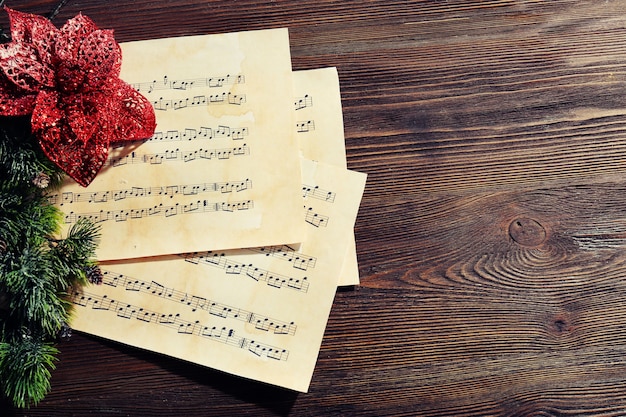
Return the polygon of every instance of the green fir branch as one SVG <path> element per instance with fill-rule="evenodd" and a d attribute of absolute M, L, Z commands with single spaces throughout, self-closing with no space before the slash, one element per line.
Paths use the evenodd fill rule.
<path fill-rule="evenodd" d="M 29 407 L 40 402 L 50 390 L 50 383 L 51 373 L 55 368 L 56 355 L 60 351 L 50 343 L 45 343 L 26 334 L 11 341 L 0 341 L 0 380 L 2 384 L 3 394 L 8 398 L 12 399 L 14 405 L 21 408 Z"/>
<path fill-rule="evenodd" d="M 94 255 L 100 235 L 100 228 L 96 226 L 89 220 L 85 218 L 81 218 L 75 223 L 71 227 L 66 238 L 62 240 L 51 240 L 50 258 L 55 264 L 59 281 L 58 285 L 66 288 L 73 285 L 86 283 L 86 267 L 91 266 L 92 262 L 90 260 Z"/>
<path fill-rule="evenodd" d="M 59 184 L 63 173 L 46 158 L 30 130 L 30 117 L 1 117 L 0 122 L 3 126 L 0 132 L 0 172 L 4 180 L 2 184 L 30 188 L 32 181 L 40 172 L 50 176 L 52 184 Z"/>
<path fill-rule="evenodd" d="M 65 176 L 44 154 L 31 132 L 30 116 L 19 117 L 0 117 L 0 393 L 10 400 L 15 407 L 23 408 L 38 404 L 50 390 L 50 380 L 58 352 L 55 343 L 59 332 L 65 327 L 70 315 L 71 305 L 67 300 L 68 287 L 84 285 L 88 279 L 101 279 L 101 273 L 94 259 L 100 229 L 85 218 L 73 225 L 65 239 L 58 238 L 63 214 L 49 202 L 48 193 L 59 187 Z M 52 20 L 69 0 L 59 0 L 47 17 Z M 10 36 L 0 26 L 0 43 L 10 41 Z M 6 1 L 0 0 L 0 9 Z"/>
<path fill-rule="evenodd" d="M 96 266 L 94 258 L 100 229 L 86 218 L 76 222 L 69 230 L 65 238 L 59 238 L 63 217 L 61 211 L 50 203 L 48 193 L 62 182 L 63 173 L 46 158 L 22 118 L 0 118 L 0 301 L 0 391 L 17 407 L 27 407 L 40 401 L 50 389 L 50 379 L 57 350 L 55 346 L 57 335 L 70 318 L 71 305 L 67 300 L 67 288 L 87 283 L 86 273 Z M 46 178 L 45 182 L 36 180 Z"/>

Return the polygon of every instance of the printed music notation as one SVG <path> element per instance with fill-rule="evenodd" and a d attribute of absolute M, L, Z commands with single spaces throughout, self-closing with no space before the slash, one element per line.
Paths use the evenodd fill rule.
<path fill-rule="evenodd" d="M 276 151 L 288 147 L 289 143 L 280 143 L 276 130 L 293 140 L 295 121 L 315 120 L 315 131 L 297 137 L 318 152 L 302 152 L 305 158 L 323 162 L 343 140 L 340 129 L 328 130 L 329 114 L 325 110 L 337 108 L 340 116 L 340 106 L 327 106 L 326 84 L 306 84 L 297 90 L 283 88 L 291 75 L 290 59 L 284 58 L 284 72 L 276 64 L 275 46 L 262 54 L 256 52 L 268 42 L 254 38 L 249 44 L 254 53 L 246 58 L 273 56 L 271 77 L 262 77 L 254 70 L 268 66 L 250 62 L 246 85 L 233 87 L 232 92 L 248 94 L 245 107 L 219 106 L 157 113 L 161 133 L 137 148 L 129 147 L 126 167 L 105 170 L 116 180 L 87 190 L 72 187 L 73 197 L 86 191 L 129 189 L 133 186 L 148 187 L 250 179 L 254 185 L 254 210 L 233 215 L 178 216 L 180 221 L 159 219 L 131 222 L 109 222 L 103 229 L 111 230 L 111 252 L 123 246 L 122 257 L 152 256 L 132 249 L 154 243 L 177 242 L 164 254 L 187 253 L 192 255 L 115 262 L 103 265 L 103 285 L 86 287 L 87 294 L 77 295 L 73 325 L 75 329 L 248 378 L 303 392 L 307 391 L 342 268 L 365 180 L 341 169 L 321 164 L 309 167 L 307 163 L 286 169 L 271 177 L 278 168 L 289 165 L 290 158 Z M 161 52 L 172 48 L 141 45 L 126 55 L 137 61 L 137 68 L 125 79 L 137 81 L 160 80 L 164 73 L 182 79 L 211 74 L 239 72 L 241 52 L 237 49 L 234 64 L 223 67 L 211 59 L 212 48 L 192 37 L 193 49 L 174 42 L 177 52 L 188 51 L 191 58 L 206 51 L 207 58 L 183 64 L 194 71 L 176 72 L 167 65 L 171 57 Z M 143 158 L 129 152 L 135 150 L 144 154 L 163 154 L 165 149 L 224 148 L 245 142 L 251 145 L 251 156 L 243 159 L 231 157 L 232 166 L 246 165 L 246 170 L 231 170 L 229 162 L 156 165 L 131 165 L 130 160 Z M 222 200 L 252 198 L 247 192 L 236 194 L 217 193 L 191 197 L 138 198 L 118 204 L 64 205 L 66 211 L 92 212 L 137 206 L 148 207 L 160 202 L 170 205 L 203 199 Z M 249 238 L 258 230 L 258 218 L 278 218 L 270 230 L 282 231 L 297 224 L 286 224 L 291 219 L 304 226 L 303 204 L 312 207 L 308 218 L 319 227 L 309 226 L 305 234 L 285 236 L 261 243 Z M 149 100 L 221 93 L 228 88 L 210 90 L 154 91 Z M 286 197 L 274 192 L 274 186 L 290 178 L 289 195 L 295 194 L 295 210 L 284 210 Z M 315 107 L 294 113 L 294 98 L 304 96 L 314 91 Z M 212 262 L 200 260 L 193 251 L 224 250 L 227 258 L 208 255 Z M 210 143 L 201 140 L 217 137 L 219 125 L 230 126 L 232 135 Z M 209 248 L 214 236 L 224 240 L 230 236 L 244 236 L 248 244 L 230 240 Z M 251 139 L 236 141 L 236 129 L 249 126 Z M 266 211 L 270 203 L 256 196 L 273 196 L 279 204 Z M 238 48 L 245 43 L 241 34 L 230 43 Z M 303 202 L 297 186 L 302 186 L 307 199 Z M 125 236 L 129 242 L 120 246 L 119 236 Z M 343 167 L 346 162 L 334 157 L 335 164 Z M 212 116 L 205 119 L 197 116 L 203 111 Z M 182 173 L 195 175 L 182 178 L 171 174 Z M 298 242 L 298 246 L 269 246 Z M 290 124 L 272 122 L 293 118 Z M 305 99 L 300 105 L 312 105 L 314 101 Z M 287 51 L 289 43 L 285 35 L 283 49 Z M 264 89 L 252 86 L 259 79 Z M 259 249 L 225 249 L 263 246 Z M 256 91 L 268 91 L 268 96 L 262 96 Z M 303 166 L 302 175 L 293 175 Z M 164 230 L 160 237 L 152 232 Z M 268 141 L 273 146 L 258 146 Z M 270 183 L 272 187 L 262 188 L 264 183 Z M 177 239 L 170 239 L 173 229 Z M 267 120 L 259 115 L 269 114 Z"/>
<path fill-rule="evenodd" d="M 197 160 L 228 160 L 232 156 L 246 156 L 250 155 L 250 150 L 247 144 L 242 144 L 244 145 L 231 148 L 213 149 L 205 149 L 201 148 L 194 150 L 184 152 L 177 148 L 173 150 L 166 150 L 162 153 L 148 154 L 139 154 L 134 151 L 129 154 L 122 157 L 113 158 L 108 161 L 108 165 L 113 167 L 124 166 L 128 164 L 146 164 L 157 165 L 172 162 L 189 162 Z"/>
<path fill-rule="evenodd" d="M 120 318 L 130 320 L 134 319 L 142 322 L 160 325 L 176 330 L 178 334 L 198 336 L 236 348 L 244 349 L 257 356 L 261 356 L 280 361 L 287 361 L 289 354 L 288 350 L 264 344 L 248 338 L 237 336 L 234 329 L 225 327 L 204 325 L 197 321 L 190 321 L 182 319 L 179 313 L 161 313 L 109 298 L 106 294 L 101 296 L 79 291 L 72 291 L 71 302 L 80 307 L 90 307 L 94 310 L 113 312 Z"/>
<path fill-rule="evenodd" d="M 76 213 L 72 211 L 64 215 L 64 222 L 67 224 L 75 223 L 79 218 L 86 218 L 95 223 L 108 221 L 123 222 L 130 220 L 159 216 L 167 218 L 180 215 L 221 211 L 224 212 L 233 212 L 243 210 L 248 210 L 254 208 L 254 202 L 249 200 L 234 202 L 210 202 L 206 200 L 197 200 L 197 201 L 185 204 L 176 203 L 175 205 L 167 206 L 161 203 L 152 207 L 115 210 L 101 210 L 97 212 L 83 213 Z"/>
<path fill-rule="evenodd" d="M 249 135 L 249 127 L 235 128 L 221 125 L 215 128 L 201 127 L 197 129 L 193 128 L 186 128 L 183 130 L 169 130 L 165 132 L 158 131 L 147 141 L 187 141 L 204 139 L 230 138 L 233 140 L 240 140 Z"/>
<path fill-rule="evenodd" d="M 233 75 L 228 74 L 224 76 L 215 76 L 203 78 L 199 78 L 175 80 L 170 80 L 166 74 L 161 81 L 154 80 L 150 82 L 143 82 L 130 84 L 136 91 L 151 93 L 156 90 L 165 90 L 169 89 L 174 90 L 188 90 L 194 88 L 205 88 L 203 87 L 218 88 L 227 85 L 241 84 L 245 83 L 245 77 L 243 74 Z"/>
<path fill-rule="evenodd" d="M 102 269 L 103 279 L 102 284 L 116 288 L 119 286 L 130 292 L 140 292 L 179 303 L 188 306 L 192 312 L 199 310 L 203 310 L 214 316 L 224 319 L 232 319 L 252 324 L 255 329 L 266 332 L 283 335 L 295 335 L 297 327 L 294 322 L 286 322 L 263 315 L 221 303 L 202 297 L 186 293 L 172 288 L 168 288 L 154 281 L 144 281 L 111 271 Z"/>
<path fill-rule="evenodd" d="M 198 252 L 181 255 L 185 261 L 198 265 L 201 264 L 213 266 L 224 270 L 226 274 L 240 275 L 242 274 L 258 282 L 265 282 L 269 287 L 278 288 L 287 288 L 306 293 L 309 288 L 309 282 L 307 277 L 300 278 L 296 278 L 272 272 L 256 267 L 251 263 L 242 263 L 228 259 L 225 254 L 210 251 L 199 253 Z"/>
<path fill-rule="evenodd" d="M 333 203 L 335 199 L 336 194 L 334 192 L 321 189 L 317 186 L 313 186 L 303 185 L 302 188 L 303 194 L 303 198 L 311 197 L 320 200 L 331 203 Z"/>
<path fill-rule="evenodd" d="M 224 92 L 220 94 L 206 95 L 199 95 L 182 99 L 168 99 L 160 98 L 151 102 L 155 110 L 159 111 L 176 110 L 192 107 L 204 106 L 218 104 L 241 105 L 246 103 L 246 94 L 234 94 L 230 92 Z"/>
<path fill-rule="evenodd" d="M 313 106 L 313 100 L 311 96 L 307 94 L 304 95 L 304 96 L 296 98 L 294 104 L 295 110 L 299 110 Z"/>
<path fill-rule="evenodd" d="M 280 245 L 282 246 L 263 247 L 250 249 L 256 252 L 268 256 L 272 256 L 284 261 L 292 263 L 294 268 L 304 270 L 315 267 L 316 258 L 312 256 L 303 254 L 296 251 L 287 245 Z"/>
<path fill-rule="evenodd" d="M 298 133 L 305 133 L 310 132 L 315 130 L 315 124 L 314 120 L 308 120 L 304 121 L 300 121 L 296 123 L 296 128 Z"/>
<path fill-rule="evenodd" d="M 49 196 L 49 201 L 53 204 L 63 205 L 81 202 L 94 203 L 104 203 L 110 201 L 117 201 L 132 198 L 136 198 L 156 196 L 168 197 L 172 198 L 177 195 L 191 196 L 200 194 L 218 192 L 223 193 L 240 192 L 252 188 L 252 183 L 250 179 L 239 181 L 205 183 L 197 184 L 170 185 L 151 187 L 132 187 L 128 189 L 76 193 L 72 192 L 63 192 L 60 194 L 54 194 Z"/>
<path fill-rule="evenodd" d="M 313 211 L 313 207 L 309 207 L 305 206 L 305 221 L 310 224 L 318 228 L 321 227 L 326 227 L 328 224 L 329 216 L 322 215 Z"/>

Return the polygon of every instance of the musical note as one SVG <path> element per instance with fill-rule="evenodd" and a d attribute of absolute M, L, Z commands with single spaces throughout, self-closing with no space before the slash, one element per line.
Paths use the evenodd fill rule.
<path fill-rule="evenodd" d="M 115 307 L 116 303 L 116 301 L 112 299 L 109 299 L 105 294 L 103 297 L 99 298 L 95 298 L 89 297 L 88 300 L 91 300 L 92 304 L 92 308 L 95 310 L 105 310 L 107 311 Z"/>
<path fill-rule="evenodd" d="M 288 71 L 274 83 L 265 82 L 265 78 L 251 73 L 247 81 L 272 86 L 271 96 L 258 95 L 256 85 L 235 86 L 231 92 L 245 95 L 247 102 L 239 108 L 227 103 L 237 98 L 224 92 L 230 90 L 223 77 L 215 77 L 203 92 L 187 74 L 236 72 L 240 64 L 213 65 L 214 60 L 204 59 L 209 65 L 189 65 L 190 71 L 175 72 L 176 65 L 147 65 L 160 48 L 149 48 L 151 52 L 127 80 L 151 80 L 149 101 L 163 99 L 164 111 L 157 112 L 159 131 L 141 146 L 135 144 L 111 153 L 118 169 L 104 169 L 104 175 L 111 174 L 111 183 L 86 189 L 70 188 L 63 211 L 89 214 L 98 219 L 108 219 L 111 211 L 119 211 L 103 229 L 113 230 L 110 246 L 123 246 L 122 255 L 136 257 L 137 248 L 154 246 L 155 254 L 179 253 L 219 248 L 246 248 L 252 245 L 297 242 L 300 246 L 267 247 L 259 252 L 247 249 L 210 253 L 205 258 L 166 256 L 100 264 L 112 270 L 103 272 L 103 285 L 85 288 L 90 294 L 76 297 L 76 323 L 88 332 L 236 374 L 304 391 L 314 364 L 345 254 L 344 238 L 354 227 L 340 228 L 346 189 L 356 196 L 352 182 L 333 170 L 330 185 L 324 181 L 327 171 L 303 169 L 301 162 L 277 175 L 272 175 L 291 161 L 280 150 L 295 148 L 293 126 L 299 119 L 302 138 L 329 132 L 325 121 L 303 110 L 295 119 L 272 104 L 304 97 L 299 106 L 312 106 L 313 100 L 302 92 L 293 93 Z M 316 213 L 334 217 L 327 226 L 288 239 L 278 236 L 279 229 L 302 227 L 302 204 L 311 205 Z M 258 232 L 281 208 L 259 197 L 273 195 L 285 208 L 289 202 L 277 186 L 289 183 L 284 195 L 296 197 L 296 215 L 275 216 L 278 227 L 259 234 L 256 242 L 248 237 Z M 186 216 L 201 212 L 220 199 L 219 209 L 230 212 L 211 216 Z M 324 89 L 312 88 L 316 108 L 324 109 Z M 281 148 L 278 135 L 292 138 L 288 145 Z M 89 205 L 81 205 L 88 194 L 98 192 Z M 251 207 L 247 201 L 254 194 L 254 207 L 246 217 L 243 211 Z M 305 203 L 297 190 L 307 183 Z M 257 66 L 246 56 L 245 68 L 254 70 Z M 115 250 L 108 250 L 106 259 L 118 259 Z M 322 193 L 321 188 L 336 191 L 342 197 Z M 94 294 L 109 294 L 101 300 L 88 300 Z M 273 126 L 274 121 L 291 119 L 290 123 Z M 232 237 L 246 236 L 247 245 Z M 256 52 L 262 42 L 255 42 L 252 49 Z M 201 164 L 207 157 L 218 162 Z M 289 84 L 284 93 L 280 95 L 282 84 Z M 159 76 L 157 71 L 165 71 L 170 77 Z M 240 39 L 227 45 L 240 46 Z M 263 160 L 273 160 L 273 165 L 263 164 Z M 124 245 L 119 245 L 119 236 L 124 236 Z M 153 216 L 154 222 L 141 221 Z"/>
<path fill-rule="evenodd" d="M 79 218 L 86 218 L 95 223 L 103 222 L 113 220 L 117 222 L 122 222 L 131 219 L 140 219 L 150 217 L 159 216 L 170 217 L 182 214 L 215 212 L 219 211 L 232 212 L 243 210 L 249 210 L 254 208 L 254 202 L 249 200 L 234 202 L 210 202 L 206 200 L 197 200 L 196 202 L 185 205 L 177 204 L 170 206 L 166 206 L 161 203 L 152 207 L 116 210 L 102 210 L 97 212 L 83 213 L 78 213 L 71 211 L 64 215 L 64 222 L 67 224 L 75 223 Z M 197 210 L 190 210 L 190 207 L 197 207 Z"/>
<path fill-rule="evenodd" d="M 306 121 L 300 121 L 296 123 L 297 132 L 300 133 L 304 133 L 312 131 L 316 130 L 315 129 L 315 122 L 312 120 L 308 120 Z"/>
<path fill-rule="evenodd" d="M 76 290 L 72 290 L 71 302 L 80 307 L 87 308 L 91 305 L 93 310 L 112 311 L 120 318 L 128 320 L 135 319 L 147 324 L 152 323 L 174 329 L 179 334 L 200 336 L 209 340 L 220 342 L 232 347 L 245 349 L 257 356 L 265 356 L 271 359 L 286 361 L 289 353 L 286 349 L 279 348 L 237 336 L 234 329 L 208 325 L 202 325 L 198 320 L 194 321 L 184 320 L 179 313 L 161 313 L 143 308 L 126 302 L 109 299 L 106 295 L 100 296 Z M 272 327 L 278 331 L 274 333 L 281 334 L 282 327 L 268 324 L 264 318 L 261 323 L 254 326 L 259 330 L 269 331 Z"/>
<path fill-rule="evenodd" d="M 313 106 L 313 102 L 312 97 L 307 94 L 306 93 L 303 97 L 297 98 L 296 98 L 294 103 L 295 109 L 296 110 L 300 110 L 308 107 L 312 107 Z"/>
<path fill-rule="evenodd" d="M 244 339 L 245 341 L 241 347 L 246 349 L 252 353 L 260 357 L 262 356 L 266 356 L 271 359 L 280 360 L 287 360 L 288 352 L 284 349 L 280 350 L 254 341 L 253 340 L 249 341 Z"/>
<path fill-rule="evenodd" d="M 238 193 L 252 188 L 252 183 L 250 179 L 221 182 L 190 184 L 168 185 L 153 187 L 132 187 L 129 189 L 125 189 L 79 193 L 66 192 L 62 194 L 60 206 L 80 202 L 97 203 L 106 202 L 110 199 L 117 201 L 126 199 L 159 196 L 172 198 L 177 195 L 183 195 L 187 196 L 218 192 L 225 194 L 234 192 Z M 57 194 L 51 196 L 56 200 L 59 198 Z"/>
<path fill-rule="evenodd" d="M 186 261 L 197 265 L 200 264 L 210 265 L 224 270 L 227 274 L 236 275 L 244 275 L 256 281 L 264 282 L 269 286 L 276 288 L 287 288 L 307 293 L 309 286 L 308 277 L 296 278 L 276 273 L 256 267 L 251 263 L 241 263 L 229 259 L 223 254 L 218 254 L 210 251 L 199 253 L 198 252 L 181 255 Z"/>
<path fill-rule="evenodd" d="M 169 89 L 176 90 L 188 90 L 194 88 L 210 87 L 213 88 L 222 87 L 226 85 L 243 84 L 245 83 L 245 76 L 242 74 L 232 75 L 228 74 L 224 76 L 215 76 L 203 78 L 199 78 L 175 80 L 171 80 L 166 76 L 164 76 L 162 81 L 154 80 L 150 82 L 146 82 L 132 83 L 131 86 L 140 92 L 144 92 L 151 93 L 157 90 L 165 90 Z"/>
<path fill-rule="evenodd" d="M 294 336 L 297 328 L 295 322 L 286 322 L 257 313 L 228 305 L 202 297 L 194 295 L 172 288 L 168 288 L 154 281 L 144 281 L 108 270 L 102 269 L 103 279 L 102 284 L 113 287 L 122 286 L 126 291 L 133 292 L 140 292 L 168 300 L 185 305 L 190 308 L 192 312 L 200 310 L 206 311 L 215 316 L 225 319 L 231 319 L 253 324 L 257 330 L 269 331 L 279 334 L 290 335 Z"/>
<path fill-rule="evenodd" d="M 326 227 L 328 223 L 329 217 L 314 212 L 312 207 L 305 207 L 305 221 L 310 224 L 316 227 Z"/>
<path fill-rule="evenodd" d="M 313 186 L 303 185 L 302 188 L 303 194 L 303 198 L 311 197 L 320 200 L 331 203 L 333 203 L 335 199 L 335 193 L 330 191 L 324 190 L 319 188 L 319 186 Z"/>
<path fill-rule="evenodd" d="M 272 256 L 285 261 L 292 263 L 294 268 L 302 270 L 306 270 L 309 268 L 315 268 L 316 258 L 296 251 L 287 245 L 282 245 L 280 246 L 265 247 L 255 248 L 251 248 L 252 251 L 264 254 L 267 256 Z"/>
<path fill-rule="evenodd" d="M 159 230 L 170 230 L 151 240 L 156 243 L 176 241 L 175 247 L 187 247 L 162 253 L 187 253 L 183 255 L 103 263 L 103 284 L 84 288 L 90 293 L 75 297 L 75 328 L 93 334 L 254 379 L 260 379 L 296 390 L 306 390 L 337 284 L 352 231 L 362 185 L 343 169 L 325 165 L 321 156 L 319 166 L 303 162 L 271 183 L 296 178 L 290 193 L 302 186 L 306 201 L 296 192 L 298 210 L 302 210 L 303 204 L 312 207 L 310 217 L 317 221 L 327 219 L 316 228 L 311 226 L 304 237 L 292 239 L 276 238 L 274 242 L 298 242 L 298 246 L 282 246 L 196 253 L 192 251 L 220 248 L 212 241 L 236 235 L 250 236 L 272 214 L 260 210 L 270 204 L 258 197 L 274 191 L 261 189 L 271 178 L 273 167 L 257 167 L 256 157 L 270 150 L 272 156 L 278 156 L 279 146 L 255 146 L 271 139 L 266 137 L 268 121 L 261 117 L 271 109 L 275 119 L 281 112 L 272 108 L 274 97 L 260 97 L 250 84 L 232 91 L 246 94 L 249 101 L 238 113 L 229 106 L 199 107 L 197 112 L 181 109 L 158 113 L 160 132 L 140 147 L 127 147 L 128 158 L 118 160 L 126 169 L 104 171 L 115 174 L 110 186 L 100 188 L 121 193 L 108 195 L 109 203 L 93 203 L 87 208 L 67 202 L 63 208 L 68 211 L 93 213 L 104 218 L 107 210 L 142 208 L 127 215 L 126 223 L 111 221 L 104 229 L 117 229 L 111 240 L 119 246 L 119 236 L 125 236 L 124 257 L 134 252 L 134 247 L 153 243 L 132 238 Z M 244 202 L 253 195 L 246 190 L 254 184 L 255 209 L 246 217 L 244 212 L 204 216 L 184 216 L 183 209 L 195 213 L 202 209 L 205 199 L 222 200 L 225 210 L 235 210 L 234 199 Z M 195 162 L 212 148 L 225 150 L 233 164 L 214 163 L 203 165 L 191 162 L 181 170 L 183 164 L 173 164 L 167 157 L 181 157 L 196 149 Z M 148 97 L 172 99 L 219 96 L 221 80 L 214 80 L 214 90 L 202 90 L 179 83 L 173 95 L 157 91 Z M 342 138 L 338 131 L 328 133 L 326 119 L 316 117 L 304 109 L 283 131 L 293 140 L 295 120 L 315 119 L 317 131 L 299 135 L 302 139 L 323 133 Z M 304 96 L 307 90 L 315 93 L 315 109 L 325 109 L 324 88 L 312 88 L 275 96 L 283 102 Z M 237 145 L 251 144 L 251 158 L 235 159 Z M 98 188 L 81 189 L 77 187 L 61 190 L 75 192 L 66 196 L 68 201 Z M 168 80 L 155 76 L 157 85 L 187 78 L 172 72 Z M 333 145 L 316 138 L 321 154 L 332 151 Z M 143 154 L 155 155 L 156 170 L 145 162 Z M 154 222 L 145 224 L 135 219 L 149 214 L 156 217 Z M 246 244 L 235 242 L 221 247 L 246 248 L 260 243 Z M 304 216 L 296 210 L 296 216 L 285 216 L 284 223 L 295 217 L 301 227 Z M 250 136 L 234 132 L 243 126 L 250 126 Z M 150 192 L 165 194 L 157 199 L 149 199 Z M 186 180 L 173 174 L 194 173 Z M 273 93 L 287 77 L 271 86 Z M 187 242 L 198 237 L 194 248 Z M 274 360 L 288 360 L 278 367 Z M 160 49 L 152 47 L 148 58 Z M 260 80 L 256 73 L 248 82 Z M 146 73 L 138 70 L 139 80 Z M 321 214 L 333 217 L 332 223 Z M 132 166 L 133 161 L 146 165 Z M 93 300 L 94 293 L 103 299 Z M 166 123 L 171 117 L 177 123 Z M 288 227 L 280 220 L 280 228 Z M 212 181 L 222 181 L 217 187 Z M 244 223 L 253 227 L 241 228 Z"/>
<path fill-rule="evenodd" d="M 235 128 L 221 125 L 214 128 L 207 127 L 191 128 L 186 128 L 183 130 L 169 130 L 165 132 L 157 131 L 146 141 L 156 141 L 160 142 L 177 141 L 208 140 L 220 138 L 229 138 L 233 140 L 240 140 L 249 135 L 249 128 L 247 127 Z"/>
<path fill-rule="evenodd" d="M 135 152 L 125 156 L 109 160 L 107 165 L 115 167 L 122 166 L 129 164 L 144 164 L 159 165 L 170 162 L 190 162 L 196 160 L 223 160 L 228 159 L 232 156 L 243 156 L 250 155 L 250 150 L 247 144 L 232 148 L 216 149 L 198 149 L 194 151 L 183 152 L 178 149 L 172 150 L 166 150 L 162 153 L 152 154 L 138 154 Z"/>
<path fill-rule="evenodd" d="M 117 312 L 117 316 L 123 318 L 127 319 L 131 319 L 135 314 L 137 312 L 137 308 L 129 304 L 125 305 L 119 305 L 119 303 L 118 302 Z"/>
<path fill-rule="evenodd" d="M 248 210 L 253 208 L 253 200 L 244 200 L 246 201 L 231 202 L 226 202 L 216 203 L 217 208 L 218 209 L 214 211 L 221 211 L 232 212 L 242 210 Z M 208 211 L 213 211 L 212 209 Z M 205 204 L 206 206 L 206 199 Z"/>
<path fill-rule="evenodd" d="M 219 104 L 241 105 L 246 103 L 246 94 L 234 94 L 230 92 L 224 92 L 224 93 L 205 96 L 206 95 L 198 95 L 191 98 L 177 99 L 169 99 L 161 97 L 156 100 L 152 100 L 151 104 L 155 110 L 159 111 L 178 110 L 184 109 L 188 107 L 195 107 Z"/>
<path fill-rule="evenodd" d="M 145 309 L 140 309 L 138 314 L 137 316 L 137 320 L 138 320 L 148 323 L 152 322 L 157 316 L 157 312 L 147 311 L 143 310 Z"/>

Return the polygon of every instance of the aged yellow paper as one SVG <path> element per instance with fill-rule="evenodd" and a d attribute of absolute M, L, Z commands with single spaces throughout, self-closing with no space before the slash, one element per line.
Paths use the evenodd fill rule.
<path fill-rule="evenodd" d="M 133 262 L 112 262 L 103 264 L 104 283 L 71 293 L 76 309 L 72 327 L 78 330 L 197 363 L 237 375 L 303 392 L 308 390 L 338 282 L 337 278 L 350 240 L 365 182 L 365 175 L 330 165 L 308 161 L 302 161 L 303 201 L 301 193 L 300 221 L 307 226 L 307 240 L 298 246 L 281 246 L 223 251 L 197 252 L 179 256 L 167 256 Z"/>
<path fill-rule="evenodd" d="M 301 151 L 304 158 L 346 168 L 347 166 L 345 146 L 344 129 L 339 80 L 337 69 L 332 67 L 309 70 L 295 71 L 293 74 L 296 129 Z"/>
<path fill-rule="evenodd" d="M 347 167 L 343 119 L 338 72 L 335 67 L 323 68 L 294 72 L 294 86 L 296 118 L 296 129 L 303 157 L 308 159 L 322 162 L 341 167 Z M 360 284 L 355 240 L 354 236 L 346 253 L 344 262 L 339 279 L 339 286 Z"/>
<path fill-rule="evenodd" d="M 163 39 L 122 44 L 124 57 L 121 77 L 134 86 L 152 102 L 157 116 L 156 134 L 140 146 L 136 144 L 113 150 L 107 165 L 88 188 L 83 188 L 69 180 L 54 198 L 64 214 L 68 229 L 79 217 L 87 217 L 102 225 L 102 237 L 96 254 L 99 260 L 123 259 L 195 251 L 273 245 L 304 240 L 305 231 L 300 220 L 302 202 L 298 192 L 301 186 L 298 142 L 289 120 L 293 120 L 293 91 L 288 34 L 286 28 L 238 33 Z"/>

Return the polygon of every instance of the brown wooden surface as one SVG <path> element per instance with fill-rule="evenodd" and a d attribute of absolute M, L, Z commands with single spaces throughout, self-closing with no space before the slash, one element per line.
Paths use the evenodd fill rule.
<path fill-rule="evenodd" d="M 349 168 L 370 174 L 355 231 L 363 285 L 338 291 L 309 393 L 299 394 L 230 376 L 181 361 L 79 334 L 64 344 L 49 396 L 38 407 L 25 411 L 7 409 L 7 416 L 401 416 L 626 415 L 626 24 L 626 0 L 352 1 L 69 0 L 54 22 L 58 25 L 81 10 L 103 27 L 115 29 L 118 41 L 281 27 L 289 27 L 294 70 L 336 65 L 341 81 Z M 45 15 L 56 0 L 8 0 L 8 6 Z"/>

